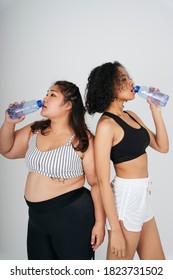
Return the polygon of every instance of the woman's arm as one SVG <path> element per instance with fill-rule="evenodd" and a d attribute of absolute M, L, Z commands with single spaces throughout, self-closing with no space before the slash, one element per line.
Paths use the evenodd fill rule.
<path fill-rule="evenodd" d="M 5 119 L 3 124 L 1 128 L 0 129 L 0 154 L 7 158 L 11 159 L 22 158 L 24 157 L 28 146 L 28 141 L 30 134 L 31 130 L 30 125 L 26 126 L 23 128 L 15 131 L 15 128 L 16 124 L 24 120 L 24 116 L 19 119 L 15 120 L 11 120 L 9 117 L 7 111 L 5 114 Z"/>
<path fill-rule="evenodd" d="M 114 134 L 113 134 L 115 130 L 112 125 L 110 120 L 104 119 L 99 121 L 96 132 L 95 143 L 95 152 L 96 170 L 100 188 L 101 192 L 101 195 L 105 211 L 110 224 L 111 230 L 111 250 L 113 254 L 116 250 L 118 257 L 125 257 L 125 241 L 120 225 L 115 206 L 115 202 L 113 192 L 111 188 L 110 181 L 110 154 L 111 148 L 113 144 Z"/>
<path fill-rule="evenodd" d="M 148 100 L 147 100 L 150 105 L 150 107 L 152 115 L 156 130 L 156 133 L 151 133 L 150 144 L 151 147 L 162 153 L 167 153 L 169 150 L 169 141 L 167 132 L 162 115 L 161 109 L 162 109 L 161 107 L 153 104 L 149 98 Z"/>
<path fill-rule="evenodd" d="M 95 223 L 94 227 L 92 231 L 91 241 L 92 247 L 94 251 L 101 245 L 104 239 L 105 231 L 105 213 L 103 207 L 101 198 L 100 191 L 96 174 L 94 156 L 94 138 L 90 134 L 89 139 L 89 146 L 84 156 L 83 161 L 84 170 L 88 184 L 91 186 L 91 194 L 93 201 L 94 205 L 95 217 Z"/>

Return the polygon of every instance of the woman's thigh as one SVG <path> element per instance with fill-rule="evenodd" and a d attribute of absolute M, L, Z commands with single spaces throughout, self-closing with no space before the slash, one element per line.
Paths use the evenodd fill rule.
<path fill-rule="evenodd" d="M 160 238 L 156 223 L 154 218 L 152 218 L 152 219 L 144 223 L 142 229 L 140 237 L 139 242 L 137 249 L 138 254 L 140 259 L 145 260 L 164 260 L 165 258 L 164 253 L 162 247 Z"/>
<path fill-rule="evenodd" d="M 92 198 L 89 190 L 84 188 L 81 192 L 79 197 L 64 207 L 53 213 L 49 216 L 49 220 L 47 223 L 48 229 L 50 233 L 52 245 L 59 258 L 65 260 L 65 259 L 76 260 L 85 260 L 93 258 L 93 252 L 91 244 L 91 233 L 95 222 L 94 213 L 94 208 Z"/>
<path fill-rule="evenodd" d="M 59 259 L 57 254 L 55 252 L 51 243 L 51 240 L 49 236 L 43 232 L 29 220 L 28 225 L 27 244 L 27 249 L 28 259 L 31 260 L 57 260 Z"/>

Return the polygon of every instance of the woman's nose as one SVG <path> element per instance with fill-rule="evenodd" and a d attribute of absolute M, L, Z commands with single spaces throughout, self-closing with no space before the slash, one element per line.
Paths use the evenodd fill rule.
<path fill-rule="evenodd" d="M 43 99 L 44 102 L 47 102 L 48 98 L 47 94 Z"/>

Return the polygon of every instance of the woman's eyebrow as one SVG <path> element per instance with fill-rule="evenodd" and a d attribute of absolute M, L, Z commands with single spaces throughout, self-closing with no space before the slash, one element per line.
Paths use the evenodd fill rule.
<path fill-rule="evenodd" d="M 46 91 L 48 92 L 46 93 L 51 92 L 55 92 L 60 93 L 60 91 L 52 89 Z"/>

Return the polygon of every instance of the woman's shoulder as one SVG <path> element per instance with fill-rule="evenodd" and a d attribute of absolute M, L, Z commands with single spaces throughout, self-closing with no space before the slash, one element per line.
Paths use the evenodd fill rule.
<path fill-rule="evenodd" d="M 103 115 L 99 120 L 96 127 L 96 136 L 99 137 L 105 138 L 109 137 L 113 137 L 113 132 L 115 128 L 116 124 L 117 125 L 115 121 L 112 119 L 108 117 Z"/>
<path fill-rule="evenodd" d="M 127 111 L 123 111 L 125 112 L 131 116 L 138 120 L 140 120 L 140 118 L 137 114 L 132 111 L 128 110 L 125 110 Z"/>
<path fill-rule="evenodd" d="M 15 131 L 15 140 L 17 144 L 18 142 L 21 147 L 24 143 L 28 143 L 29 140 L 32 135 L 31 127 L 32 123 L 29 124 Z"/>
<path fill-rule="evenodd" d="M 16 133 L 25 134 L 30 134 L 31 133 L 31 129 L 32 123 L 29 124 L 24 126 L 25 127 L 19 128 L 17 131 L 16 129 Z"/>
<path fill-rule="evenodd" d="M 105 130 L 113 130 L 111 129 L 117 125 L 116 121 L 112 118 L 106 115 L 102 115 L 99 120 L 97 124 L 97 128 Z"/>

